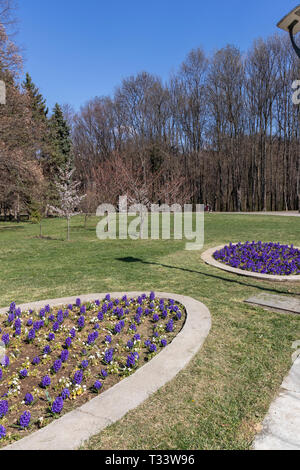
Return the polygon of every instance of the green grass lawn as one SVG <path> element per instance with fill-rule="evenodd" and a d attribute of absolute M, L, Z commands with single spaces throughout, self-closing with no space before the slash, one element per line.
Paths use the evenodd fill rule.
<path fill-rule="evenodd" d="M 120 421 L 89 441 L 84 448 L 96 449 L 249 449 L 260 424 L 291 365 L 292 342 L 300 339 L 300 317 L 276 313 L 253 307 L 242 302 L 247 298 L 262 291 L 278 294 L 300 295 L 300 285 L 295 283 L 274 283 L 236 276 L 208 266 L 202 262 L 199 252 L 184 251 L 184 241 L 99 241 L 95 234 L 96 218 L 89 219 L 88 228 L 84 229 L 83 218 L 79 217 L 72 220 L 71 242 L 65 242 L 65 221 L 57 219 L 44 222 L 44 234 L 50 239 L 38 239 L 39 227 L 31 224 L 0 224 L 0 305 L 5 306 L 14 300 L 18 303 L 87 293 L 132 290 L 156 290 L 188 295 L 205 303 L 211 311 L 213 326 L 204 346 L 191 363 L 177 377 L 135 410 L 129 413 Z M 289 217 L 231 215 L 212 214 L 205 217 L 205 249 L 230 241 L 263 240 L 300 244 L 300 218 Z"/>

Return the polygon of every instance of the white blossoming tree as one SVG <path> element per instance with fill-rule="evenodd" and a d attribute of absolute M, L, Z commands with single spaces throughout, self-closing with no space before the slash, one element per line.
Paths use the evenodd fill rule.
<path fill-rule="evenodd" d="M 82 200 L 87 196 L 83 195 L 80 195 L 78 189 L 80 185 L 80 182 L 73 181 L 73 175 L 75 170 L 69 161 L 65 169 L 59 169 L 59 175 L 55 185 L 57 189 L 59 200 L 59 206 L 49 206 L 49 209 L 58 214 L 58 215 L 67 219 L 67 240 L 70 241 L 70 221 L 72 217 L 81 213 L 82 212 L 78 209 Z"/>

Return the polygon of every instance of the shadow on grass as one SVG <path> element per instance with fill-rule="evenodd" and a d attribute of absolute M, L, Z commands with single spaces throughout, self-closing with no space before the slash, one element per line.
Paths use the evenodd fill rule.
<path fill-rule="evenodd" d="M 74 225 L 73 227 L 72 225 L 72 230 L 76 230 L 82 232 L 82 231 L 87 232 L 93 231 L 94 233 L 96 230 L 96 225 L 94 226 L 88 226 L 86 227 L 78 225 Z"/>
<path fill-rule="evenodd" d="M 174 266 L 160 263 L 152 261 L 146 261 L 139 258 L 131 257 L 125 257 L 123 258 L 117 258 L 118 261 L 129 263 L 140 263 L 148 265 L 155 265 L 166 268 L 171 269 L 179 270 L 185 272 L 193 273 L 198 275 L 215 279 L 220 280 L 225 282 L 234 283 L 238 284 L 242 286 L 254 288 L 259 290 L 272 292 L 280 294 L 290 294 L 286 291 L 274 288 L 253 284 L 236 279 L 231 279 L 221 276 L 217 275 L 194 270 L 187 268 Z M 298 295 L 300 294 L 294 293 L 292 295 Z"/>
<path fill-rule="evenodd" d="M 16 225 L 14 226 L 0 226 L 0 231 L 3 230 L 20 230 L 20 229 L 24 230 L 25 227 L 22 225 Z"/>
<path fill-rule="evenodd" d="M 65 239 L 63 238 L 59 238 L 47 236 L 36 236 L 34 237 L 33 238 L 33 239 L 49 241 L 65 241 Z"/>

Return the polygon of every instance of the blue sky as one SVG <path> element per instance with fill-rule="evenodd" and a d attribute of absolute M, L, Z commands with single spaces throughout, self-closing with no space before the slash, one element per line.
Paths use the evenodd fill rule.
<path fill-rule="evenodd" d="M 167 80 L 171 72 L 175 71 L 191 49 L 202 46 L 208 54 L 228 44 L 233 44 L 245 52 L 256 37 L 265 37 L 277 31 L 276 24 L 286 13 L 298 4 L 299 0 L 142 0 L 19 0 L 19 27 L 18 42 L 25 48 L 25 65 L 24 70 L 29 72 L 52 108 L 55 102 L 70 104 L 77 110 L 89 99 L 95 96 L 110 95 L 123 78 L 143 70 L 158 75 Z"/>

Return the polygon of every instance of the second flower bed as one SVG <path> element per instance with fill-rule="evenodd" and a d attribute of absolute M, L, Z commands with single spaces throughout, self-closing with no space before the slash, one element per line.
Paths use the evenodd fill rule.
<path fill-rule="evenodd" d="M 267 243 L 251 241 L 246 243 L 230 244 L 221 249 L 214 252 L 213 257 L 215 260 L 225 264 L 230 267 L 256 273 L 283 276 L 296 275 L 300 274 L 300 250 L 291 246 L 271 242 Z"/>

